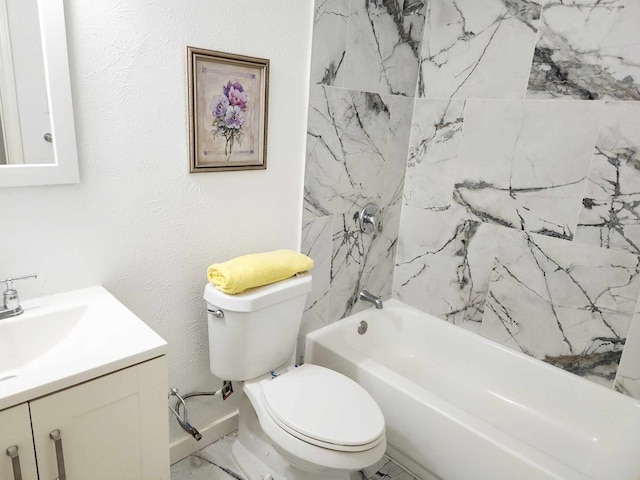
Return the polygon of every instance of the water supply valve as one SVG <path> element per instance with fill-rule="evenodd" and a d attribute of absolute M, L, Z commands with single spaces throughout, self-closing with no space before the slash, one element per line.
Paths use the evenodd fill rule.
<path fill-rule="evenodd" d="M 176 403 L 176 408 L 172 407 L 170 402 L 168 406 L 171 411 L 175 415 L 176 419 L 182 428 L 192 436 L 196 441 L 200 441 L 203 438 L 199 431 L 188 422 L 187 415 L 187 407 L 183 397 L 179 393 L 178 389 L 172 386 L 169 391 L 169 398 L 173 396 L 177 397 L 178 401 L 183 407 L 184 414 L 182 417 L 177 409 L 180 407 Z"/>
<path fill-rule="evenodd" d="M 222 391 L 222 395 L 223 401 L 229 398 L 233 393 L 232 382 L 229 380 L 224 380 L 223 382 Z"/>

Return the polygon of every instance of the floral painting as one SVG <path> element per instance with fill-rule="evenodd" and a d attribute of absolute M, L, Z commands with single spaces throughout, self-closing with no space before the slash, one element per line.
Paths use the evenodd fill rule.
<path fill-rule="evenodd" d="M 191 172 L 224 170 L 261 169 L 266 168 L 266 149 L 268 77 L 268 60 L 197 49 L 189 47 L 189 59 L 190 138 L 191 146 Z"/>
<path fill-rule="evenodd" d="M 221 135 L 225 140 L 225 155 L 229 155 L 229 159 L 233 151 L 234 144 L 241 145 L 243 132 L 242 128 L 244 123 L 248 97 L 247 93 L 239 82 L 232 83 L 228 81 L 227 85 L 223 87 L 223 94 L 214 96 L 211 101 L 210 108 L 214 119 L 212 125 L 211 135 L 215 138 Z"/>

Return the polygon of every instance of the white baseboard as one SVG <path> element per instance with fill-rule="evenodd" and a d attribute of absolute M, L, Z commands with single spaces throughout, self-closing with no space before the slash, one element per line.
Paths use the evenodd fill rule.
<path fill-rule="evenodd" d="M 173 464 L 179 461 L 223 437 L 237 430 L 238 426 L 238 409 L 200 429 L 199 430 L 202 436 L 201 440 L 197 441 L 189 435 L 170 443 L 170 463 Z"/>

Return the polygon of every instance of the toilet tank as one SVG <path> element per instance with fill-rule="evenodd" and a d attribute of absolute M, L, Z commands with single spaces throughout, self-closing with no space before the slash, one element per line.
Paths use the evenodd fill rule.
<path fill-rule="evenodd" d="M 311 290 L 312 275 L 308 273 L 272 284 L 251 289 L 241 294 L 229 295 L 218 290 L 211 284 L 206 285 L 204 295 L 208 310 L 208 327 L 210 362 L 211 372 L 220 379 L 239 381 L 255 378 L 289 362 L 293 355 L 307 295 Z M 222 319 L 210 312 L 218 310 L 223 313 Z"/>

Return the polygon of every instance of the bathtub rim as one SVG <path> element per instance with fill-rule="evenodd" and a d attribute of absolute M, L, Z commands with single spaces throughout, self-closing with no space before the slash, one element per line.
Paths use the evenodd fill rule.
<path fill-rule="evenodd" d="M 306 335 L 306 356 L 309 360 L 313 355 L 308 354 L 314 351 L 313 343 L 327 350 L 348 364 L 352 363 L 365 370 L 373 370 L 373 375 L 383 379 L 391 378 L 397 388 L 403 389 L 418 399 L 420 393 L 427 391 L 431 396 L 431 405 L 440 405 L 444 412 L 453 410 L 469 420 L 468 425 L 487 427 L 494 433 L 498 441 L 486 437 L 480 430 L 472 428 L 467 429 L 481 435 L 494 444 L 507 451 L 512 450 L 508 441 L 512 440 L 518 443 L 515 447 L 515 455 L 526 462 L 542 469 L 549 468 L 557 472 L 567 471 L 566 476 L 550 478 L 591 479 L 594 473 L 585 473 L 589 470 L 565 462 L 561 458 L 545 452 L 495 425 L 476 416 L 458 405 L 438 396 L 395 370 L 382 364 L 377 360 L 371 358 L 349 345 L 341 337 L 341 341 L 348 349 L 342 352 L 340 346 L 330 343 L 337 332 L 353 328 L 354 336 L 360 320 L 366 320 L 372 316 L 380 316 L 381 313 L 372 307 L 319 329 Z M 554 375 L 561 381 L 565 379 L 572 382 L 578 382 L 585 387 L 591 389 L 596 388 L 599 394 L 611 399 L 616 403 L 622 402 L 631 409 L 640 408 L 640 401 L 561 369 L 452 324 L 397 300 L 393 299 L 385 302 L 385 308 L 401 313 L 405 311 L 413 315 L 426 316 L 437 322 L 438 327 L 474 342 L 479 342 L 502 353 L 531 364 L 534 367 Z M 623 453 L 632 450 L 632 446 L 621 449 Z M 393 442 L 389 442 L 390 452 L 395 448 Z M 412 465 L 406 464 L 409 470 L 417 471 Z M 528 451 L 526 456 L 520 455 L 524 451 Z M 401 464 L 403 458 L 396 458 Z M 619 458 L 627 458 L 621 454 Z M 612 449 L 607 449 L 606 454 Z"/>

